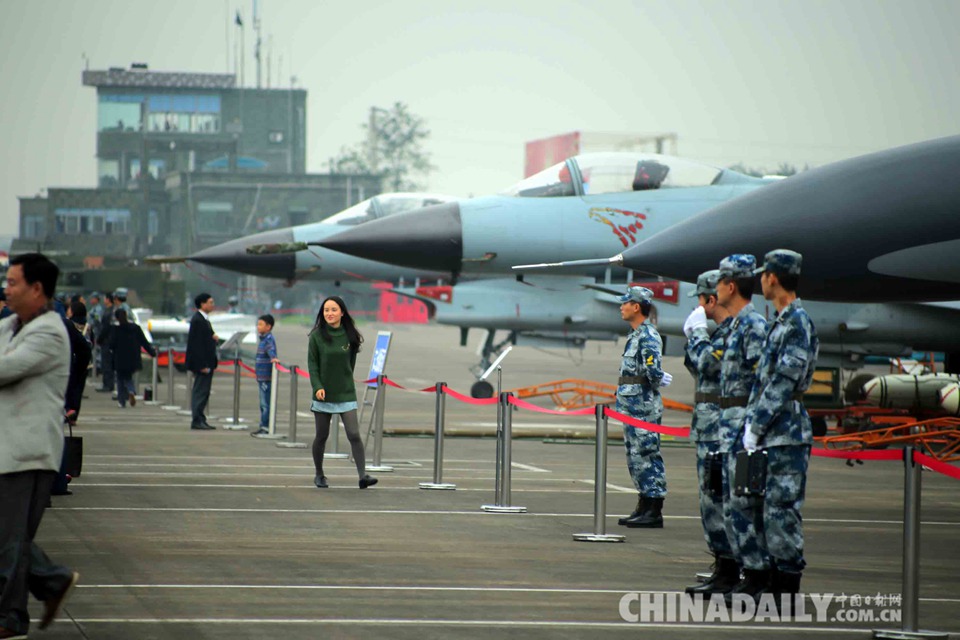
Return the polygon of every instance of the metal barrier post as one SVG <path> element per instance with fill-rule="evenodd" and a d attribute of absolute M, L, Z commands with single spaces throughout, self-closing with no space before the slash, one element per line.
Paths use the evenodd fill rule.
<path fill-rule="evenodd" d="M 175 378 L 174 351 L 173 347 L 169 347 L 167 351 L 168 359 L 168 372 L 167 395 L 167 404 L 162 406 L 162 409 L 175 411 L 181 408 L 175 404 Z"/>
<path fill-rule="evenodd" d="M 444 382 L 436 382 L 436 404 L 435 427 L 434 450 L 434 471 L 433 482 L 419 483 L 420 489 L 451 490 L 456 490 L 456 484 L 442 483 L 443 448 L 445 413 L 445 400 L 444 387 L 446 386 Z"/>
<path fill-rule="evenodd" d="M 502 392 L 499 397 L 501 407 L 502 425 L 502 454 L 500 480 L 500 490 L 497 505 L 483 505 L 481 510 L 498 513 L 523 513 L 527 511 L 526 507 L 511 505 L 512 440 L 512 410 L 509 400 L 514 394 L 507 392 Z"/>
<path fill-rule="evenodd" d="M 324 452 L 324 459 L 347 459 L 350 455 L 339 451 L 340 427 L 340 414 L 334 414 L 331 421 L 331 425 L 333 444 L 333 452 Z"/>
<path fill-rule="evenodd" d="M 157 359 L 159 355 L 159 350 L 152 359 L 151 384 L 151 391 L 152 395 L 151 400 L 144 401 L 144 404 L 153 406 L 163 404 L 158 400 L 159 396 L 158 386 L 159 382 L 159 367 Z"/>
<path fill-rule="evenodd" d="M 229 430 L 246 430 L 248 427 L 242 424 L 245 420 L 239 416 L 240 410 L 240 391 L 241 369 L 241 357 L 239 343 L 238 341 L 235 352 L 233 392 L 233 413 L 231 418 L 223 420 L 223 428 Z"/>
<path fill-rule="evenodd" d="M 260 439 L 277 440 L 286 438 L 286 435 L 278 435 L 276 431 L 277 403 L 279 375 L 278 363 L 272 363 L 271 376 L 270 407 L 268 415 L 268 433 L 264 434 L 254 434 L 254 436 Z"/>
<path fill-rule="evenodd" d="M 948 639 L 948 633 L 924 630 L 918 630 L 919 618 L 919 572 L 920 550 L 921 472 L 922 466 L 914 460 L 914 447 L 908 446 L 903 449 L 905 470 L 904 493 L 903 545 L 902 626 L 901 630 L 874 630 L 873 638 L 901 639 L 922 638 Z"/>
<path fill-rule="evenodd" d="M 605 406 L 599 404 L 595 406 L 596 430 L 595 479 L 594 506 L 594 533 L 583 533 L 573 534 L 573 540 L 578 541 L 601 542 L 624 542 L 626 536 L 606 533 L 606 496 L 608 421 L 604 412 Z"/>
<path fill-rule="evenodd" d="M 503 431 L 503 405 L 501 401 L 502 389 L 502 367 L 497 366 L 497 398 L 496 443 L 495 470 L 495 505 L 499 506 L 503 504 L 502 497 L 502 485 L 503 451 L 504 444 Z"/>
<path fill-rule="evenodd" d="M 277 446 L 283 448 L 307 448 L 307 443 L 297 442 L 297 415 L 298 393 L 298 369 L 296 365 L 292 365 L 290 369 L 291 378 L 290 385 L 290 418 L 288 432 L 288 441 L 284 442 L 276 442 Z"/>
<path fill-rule="evenodd" d="M 365 470 L 380 472 L 393 472 L 393 467 L 382 464 L 382 453 L 383 423 L 385 404 L 386 386 L 384 382 L 385 376 L 381 374 L 377 376 L 377 390 L 374 405 L 373 418 L 375 426 L 374 442 L 373 465 L 367 465 Z"/>

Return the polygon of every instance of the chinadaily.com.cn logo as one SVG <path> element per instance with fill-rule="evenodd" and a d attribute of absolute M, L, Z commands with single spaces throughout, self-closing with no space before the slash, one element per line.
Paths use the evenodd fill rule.
<path fill-rule="evenodd" d="M 872 623 L 896 623 L 901 621 L 901 594 L 851 595 L 829 593 L 825 594 L 809 593 L 796 596 L 784 595 L 779 598 L 772 594 L 762 594 L 758 601 L 741 594 L 734 594 L 732 606 L 727 606 L 721 593 L 706 597 L 700 594 L 664 592 L 627 592 L 621 597 L 619 605 L 620 618 L 627 622 L 644 623 L 686 623 L 759 622 Z"/>

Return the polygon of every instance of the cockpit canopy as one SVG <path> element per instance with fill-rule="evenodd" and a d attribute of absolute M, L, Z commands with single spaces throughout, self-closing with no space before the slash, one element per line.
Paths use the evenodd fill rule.
<path fill-rule="evenodd" d="M 432 205 L 453 201 L 457 198 L 445 195 L 421 193 L 395 193 L 379 195 L 361 202 L 324 220 L 322 223 L 349 226 L 357 225 L 376 219 Z"/>
<path fill-rule="evenodd" d="M 647 153 L 612 152 L 584 154 L 575 156 L 531 176 L 502 192 L 502 195 L 521 197 L 552 197 L 583 196 L 670 188 L 701 187 L 716 184 L 724 173 L 724 169 L 680 158 Z"/>

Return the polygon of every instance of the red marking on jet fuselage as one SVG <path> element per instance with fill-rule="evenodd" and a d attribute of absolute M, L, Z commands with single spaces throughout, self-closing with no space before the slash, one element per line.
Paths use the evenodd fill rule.
<path fill-rule="evenodd" d="M 646 220 L 645 213 L 634 212 L 608 207 L 594 207 L 589 210 L 589 217 L 610 227 L 621 242 L 623 246 L 627 247 L 636 243 L 636 235 L 643 227 L 642 220 Z M 615 219 L 616 215 L 627 217 L 625 224 Z"/>

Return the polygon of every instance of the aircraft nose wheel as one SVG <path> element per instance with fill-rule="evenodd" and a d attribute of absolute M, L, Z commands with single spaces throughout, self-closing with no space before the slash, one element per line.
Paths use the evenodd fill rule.
<path fill-rule="evenodd" d="M 480 380 L 471 385 L 471 397 L 478 399 L 492 398 L 494 394 L 494 388 L 490 383 L 484 380 Z"/>

